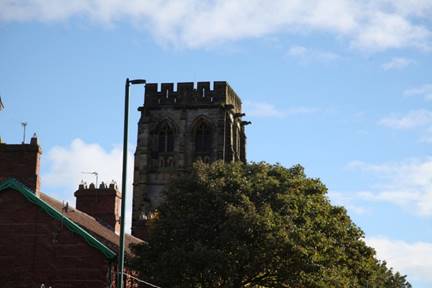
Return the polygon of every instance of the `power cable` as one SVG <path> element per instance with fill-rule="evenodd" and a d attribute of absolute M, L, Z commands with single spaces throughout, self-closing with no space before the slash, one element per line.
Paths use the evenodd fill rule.
<path fill-rule="evenodd" d="M 140 279 L 133 276 L 129 274 L 125 273 L 122 274 L 127 275 L 125 276 L 129 277 L 141 283 L 145 284 L 154 288 L 161 288 L 163 287 L 157 286 L 155 285 Z"/>

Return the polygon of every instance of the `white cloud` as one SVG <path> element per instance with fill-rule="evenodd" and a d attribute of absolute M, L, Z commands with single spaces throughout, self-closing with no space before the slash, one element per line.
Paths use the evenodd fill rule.
<path fill-rule="evenodd" d="M 386 12 L 378 11 L 371 14 L 368 21 L 359 29 L 358 33 L 354 38 L 353 45 L 361 49 L 366 49 L 379 51 L 391 48 L 413 47 L 426 50 L 430 50 L 430 44 L 431 32 L 425 27 L 414 24 L 405 17 L 397 14 L 391 14 Z"/>
<path fill-rule="evenodd" d="M 432 101 L 432 84 L 424 84 L 424 85 L 417 87 L 405 90 L 404 93 L 404 95 L 411 96 L 420 96 L 424 98 L 425 100 Z"/>
<path fill-rule="evenodd" d="M 388 263 L 389 267 L 392 267 L 403 275 L 407 275 L 408 281 L 413 280 L 421 280 L 422 282 L 426 282 L 432 285 L 432 274 L 429 272 L 432 271 L 432 258 L 429 256 L 432 255 L 432 243 L 426 242 L 417 242 L 411 243 L 403 241 L 390 239 L 385 237 L 380 236 L 378 237 L 369 237 L 365 239 L 367 244 L 376 249 L 378 259 L 384 260 Z"/>
<path fill-rule="evenodd" d="M 108 184 L 114 179 L 120 188 L 121 184 L 122 160 L 122 148 L 114 148 L 110 151 L 105 151 L 99 144 L 89 144 L 80 139 L 74 139 L 69 147 L 65 147 L 57 146 L 48 151 L 47 162 L 47 172 L 41 178 L 42 190 L 56 191 L 54 196 L 59 200 L 68 200 L 74 204 L 73 194 L 77 189 L 79 183 L 83 180 L 89 182 L 95 182 L 95 177 L 92 175 L 82 174 L 83 171 L 96 171 L 99 175 L 99 183 L 103 181 Z M 128 155 L 127 202 L 126 204 L 127 208 L 126 227 L 130 227 L 131 221 L 131 211 L 133 167 L 133 155 L 129 150 Z"/>
<path fill-rule="evenodd" d="M 432 158 L 428 158 L 423 160 L 415 159 L 398 163 L 370 164 L 358 161 L 351 162 L 348 167 L 352 169 L 370 173 L 378 178 L 378 182 L 368 191 L 358 192 L 357 196 L 363 200 L 385 202 L 396 204 L 422 216 L 432 216 Z"/>
<path fill-rule="evenodd" d="M 432 123 L 432 111 L 422 109 L 408 112 L 405 116 L 391 116 L 383 118 L 379 120 L 379 124 L 390 128 L 399 129 L 410 129 L 428 125 Z"/>
<path fill-rule="evenodd" d="M 312 114 L 321 110 L 313 107 L 293 107 L 286 109 L 282 109 L 278 108 L 272 104 L 264 102 L 246 101 L 244 110 L 248 116 L 261 117 L 276 117 L 281 118 L 291 116 L 307 114 Z"/>
<path fill-rule="evenodd" d="M 397 58 L 392 58 L 390 61 L 383 64 L 382 67 L 385 70 L 401 69 L 404 68 L 413 63 L 413 61 L 409 59 L 400 57 L 395 57 Z"/>
<path fill-rule="evenodd" d="M 329 62 L 337 59 L 341 57 L 337 54 L 332 52 L 318 50 L 314 49 L 310 49 L 302 46 L 292 46 L 288 49 L 287 54 L 287 56 L 294 57 L 302 61 L 307 62 L 317 61 L 322 62 Z"/>
<path fill-rule="evenodd" d="M 383 4 L 390 3 L 393 7 L 396 12 L 402 15 L 407 16 L 411 15 L 425 17 L 430 13 L 432 12 L 432 3 L 428 0 L 408 0 L 410 1 L 404 0 L 386 0 L 388 1 L 383 1 Z"/>
<path fill-rule="evenodd" d="M 210 1 L 188 0 L 181 1 L 173 0 L 158 1 L 142 0 L 79 0 L 75 1 L 61 0 L 27 0 L 17 1 L 8 0 L 0 2 L 0 21 L 62 21 L 78 16 L 87 18 L 92 21 L 109 24 L 124 20 L 131 21 L 140 27 L 146 27 L 159 41 L 174 45 L 180 45 L 193 48 L 213 45 L 221 42 L 252 38 L 279 33 L 308 33 L 316 31 L 330 33 L 338 37 L 342 36 L 359 49 L 380 50 L 392 48 L 412 47 L 422 49 L 430 49 L 431 33 L 427 27 L 421 25 L 421 20 L 430 18 L 432 13 L 432 2 L 427 0 L 411 0 L 408 4 L 403 0 L 390 1 L 386 0 L 319 0 L 293 1 L 277 0 L 273 1 L 257 0 L 222 0 Z"/>

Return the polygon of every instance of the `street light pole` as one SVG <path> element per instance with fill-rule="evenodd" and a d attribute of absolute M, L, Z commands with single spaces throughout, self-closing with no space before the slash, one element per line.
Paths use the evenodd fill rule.
<path fill-rule="evenodd" d="M 117 288 L 123 288 L 124 268 L 124 261 L 125 239 L 125 232 L 124 234 L 125 226 L 125 214 L 126 192 L 127 164 L 127 154 L 128 132 L 128 121 L 129 99 L 129 86 L 137 84 L 145 84 L 147 80 L 141 79 L 130 80 L 127 77 L 125 84 L 125 92 L 124 123 L 123 146 L 123 154 L 122 177 L 122 197 L 121 206 L 120 229 L 120 241 L 119 248 L 118 271 L 118 275 Z"/>

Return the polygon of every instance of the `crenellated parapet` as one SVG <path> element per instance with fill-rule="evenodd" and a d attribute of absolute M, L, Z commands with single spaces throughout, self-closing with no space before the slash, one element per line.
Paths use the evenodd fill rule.
<path fill-rule="evenodd" d="M 235 110 L 241 110 L 241 100 L 227 82 L 223 81 L 214 81 L 213 83 L 209 82 L 183 82 L 175 84 L 171 83 L 147 83 L 145 91 L 145 107 L 150 108 L 168 106 L 176 106 L 180 107 L 189 106 L 208 106 L 223 105 L 227 104 L 232 106 Z"/>

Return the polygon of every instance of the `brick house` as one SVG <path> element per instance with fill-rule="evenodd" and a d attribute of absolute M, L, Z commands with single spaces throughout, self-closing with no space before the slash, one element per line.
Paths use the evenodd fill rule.
<path fill-rule="evenodd" d="M 2 287 L 39 287 L 43 284 L 47 287 L 58 288 L 115 287 L 118 245 L 119 241 L 118 229 L 119 211 L 121 197 L 114 184 L 107 186 L 103 184 L 99 187 L 80 185 L 76 193 L 78 207 L 82 207 L 86 212 L 73 208 L 39 191 L 39 158 L 41 151 L 35 136 L 29 144 L 11 145 L 0 143 L 0 236 L 0 282 Z M 126 257 L 131 256 L 130 244 L 139 244 L 142 240 L 126 234 Z M 136 282 L 132 283 L 130 278 L 126 283 L 125 287 L 138 287 Z"/>

